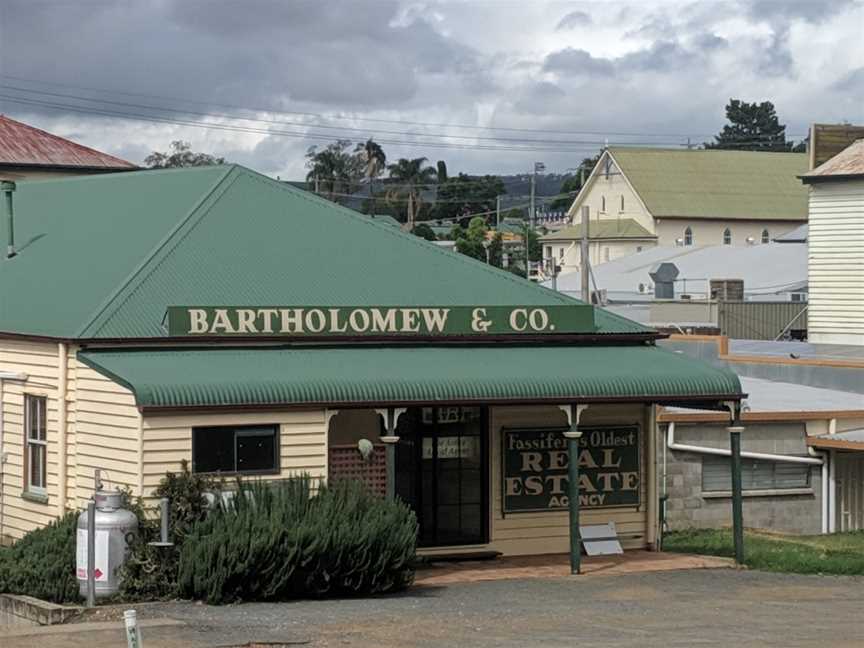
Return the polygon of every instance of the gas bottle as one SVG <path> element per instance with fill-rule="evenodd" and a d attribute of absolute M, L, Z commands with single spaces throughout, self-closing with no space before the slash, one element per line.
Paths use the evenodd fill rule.
<path fill-rule="evenodd" d="M 121 506 L 123 499 L 120 491 L 98 490 L 94 496 L 96 508 L 95 517 L 95 597 L 102 598 L 118 593 L 120 584 L 118 570 L 125 560 L 128 552 L 127 534 L 138 535 L 138 520 L 135 514 Z M 88 512 L 86 508 L 79 515 L 77 525 L 76 550 L 76 567 L 79 590 L 83 598 L 87 596 L 87 570 Z"/>

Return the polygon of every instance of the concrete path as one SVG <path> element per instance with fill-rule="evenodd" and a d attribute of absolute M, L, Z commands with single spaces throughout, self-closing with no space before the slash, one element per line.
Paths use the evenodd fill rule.
<path fill-rule="evenodd" d="M 444 585 L 421 585 L 399 595 L 375 598 L 250 604 L 216 607 L 187 603 L 167 603 L 136 606 L 139 616 L 152 625 L 143 627 L 144 648 L 196 648 L 239 645 L 254 640 L 323 647 L 438 648 L 451 646 L 489 648 L 571 647 L 576 646 L 664 648 L 703 646 L 757 646 L 861 648 L 864 635 L 864 578 L 781 575 L 729 569 L 699 569 L 603 576 L 490 580 Z M 0 648 L 124 648 L 120 608 L 105 608 L 99 612 L 109 624 L 84 627 L 51 628 L 0 637 Z M 183 625 L 165 625 L 172 620 Z"/>

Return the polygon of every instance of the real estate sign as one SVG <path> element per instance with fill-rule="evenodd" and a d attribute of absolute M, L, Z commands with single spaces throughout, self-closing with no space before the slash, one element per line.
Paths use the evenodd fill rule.
<path fill-rule="evenodd" d="M 503 512 L 545 511 L 568 508 L 568 459 L 567 442 L 560 429 L 502 429 L 503 488 Z M 640 437 L 638 426 L 610 426 L 606 427 L 582 428 L 578 457 L 580 506 L 589 507 L 639 506 L 641 474 L 639 445 Z"/>
<path fill-rule="evenodd" d="M 571 305 L 537 306 L 381 306 L 376 307 L 284 306 L 260 307 L 169 306 L 167 311 L 168 335 L 186 337 L 246 337 L 250 336 L 289 337 L 449 337 L 504 335 L 573 334 L 595 332 L 593 308 L 589 305 L 575 303 Z"/>

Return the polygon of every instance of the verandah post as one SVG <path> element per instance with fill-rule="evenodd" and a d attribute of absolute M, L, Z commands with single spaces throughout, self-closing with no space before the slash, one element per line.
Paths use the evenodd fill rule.
<path fill-rule="evenodd" d="M 564 405 L 559 407 L 567 414 L 569 429 L 562 434 L 567 439 L 568 461 L 568 501 L 570 558 L 571 574 L 581 574 L 581 543 L 580 520 L 579 481 L 579 469 L 578 465 L 579 451 L 579 440 L 583 434 L 578 429 L 580 417 L 587 405 Z"/>
<path fill-rule="evenodd" d="M 743 505 L 742 487 L 741 446 L 741 432 L 745 429 L 741 426 L 731 426 L 727 428 L 730 435 L 731 465 L 732 500 L 733 532 L 735 557 L 736 563 L 740 565 L 744 563 Z"/>

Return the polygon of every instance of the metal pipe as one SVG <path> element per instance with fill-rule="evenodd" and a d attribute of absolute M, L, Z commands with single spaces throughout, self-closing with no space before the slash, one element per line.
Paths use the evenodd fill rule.
<path fill-rule="evenodd" d="M 95 525 L 96 507 L 95 500 L 91 499 L 88 503 L 87 538 L 87 607 L 95 607 Z"/>
<path fill-rule="evenodd" d="M 829 490 L 828 511 L 828 532 L 832 533 L 836 532 L 836 455 L 836 451 L 832 449 L 829 453 L 828 490 Z"/>
<path fill-rule="evenodd" d="M 0 188 L 5 194 L 5 198 L 7 222 L 7 232 L 8 236 L 7 243 L 7 259 L 16 256 L 14 230 L 14 219 L 13 196 L 16 186 L 13 181 L 1 181 Z"/>
<path fill-rule="evenodd" d="M 671 450 L 723 456 L 731 456 L 731 451 L 725 449 L 676 443 L 674 439 L 675 422 L 669 422 L 667 428 L 667 447 Z M 742 451 L 740 457 L 745 458 L 791 463 L 799 463 L 813 465 L 822 465 L 823 462 L 819 459 L 811 457 L 802 457 L 790 455 L 780 455 L 776 454 Z"/>
<path fill-rule="evenodd" d="M 161 542 L 167 544 L 169 541 L 168 534 L 169 536 L 169 512 L 170 500 L 166 496 L 160 499 L 161 520 L 160 537 Z"/>

